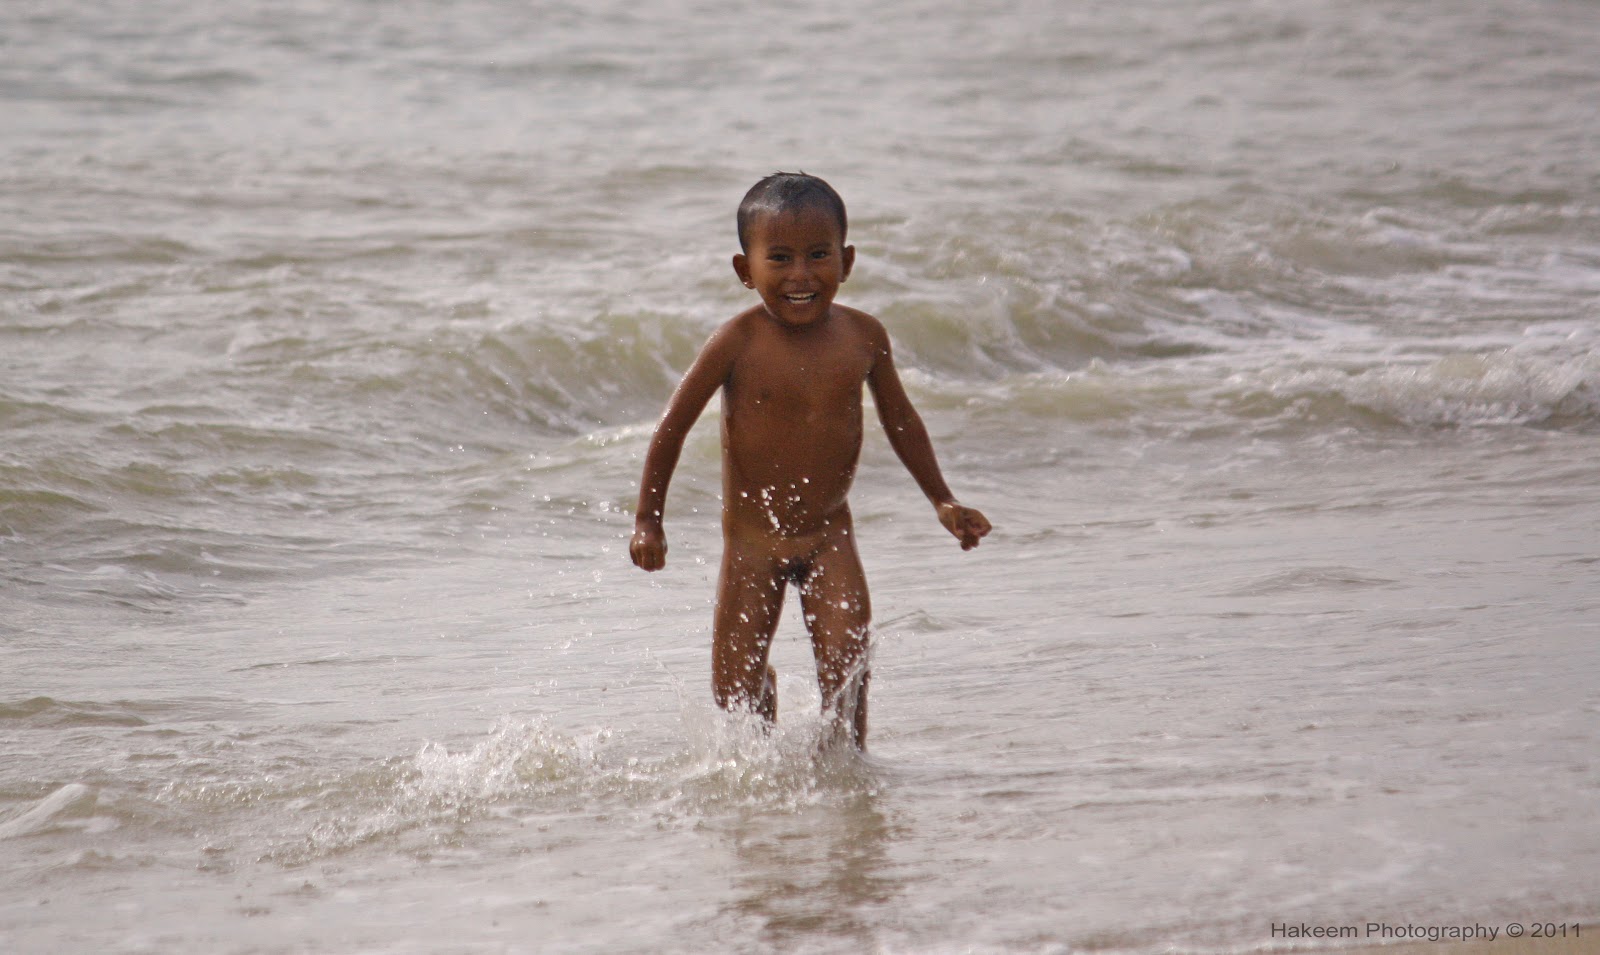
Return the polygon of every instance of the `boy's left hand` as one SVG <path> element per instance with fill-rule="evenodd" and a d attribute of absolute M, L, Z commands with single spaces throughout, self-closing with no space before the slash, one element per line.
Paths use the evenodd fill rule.
<path fill-rule="evenodd" d="M 980 539 L 988 534 L 992 528 L 990 522 L 976 509 L 951 501 L 938 506 L 938 516 L 941 523 L 951 534 L 960 540 L 963 550 L 969 550 L 978 546 Z"/>
<path fill-rule="evenodd" d="M 667 550 L 665 535 L 659 525 L 641 523 L 636 525 L 636 529 L 630 541 L 630 556 L 635 565 L 647 571 L 655 571 L 664 567 Z"/>

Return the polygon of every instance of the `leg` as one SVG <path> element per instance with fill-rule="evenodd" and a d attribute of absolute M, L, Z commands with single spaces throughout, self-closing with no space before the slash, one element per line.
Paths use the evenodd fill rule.
<path fill-rule="evenodd" d="M 767 663 L 772 638 L 779 621 L 785 583 L 772 556 L 725 540 L 714 619 L 712 675 L 714 699 L 721 708 L 756 711 L 769 722 L 776 720 L 775 673 Z"/>
<path fill-rule="evenodd" d="M 774 667 L 769 662 L 765 668 L 765 675 L 762 686 L 762 694 L 759 704 L 758 709 L 762 716 L 770 723 L 775 723 L 777 719 L 777 692 L 776 683 L 777 675 Z"/>
<path fill-rule="evenodd" d="M 864 572 L 855 545 L 853 530 L 849 525 L 832 534 L 813 559 L 800 591 L 805 619 L 812 641 L 824 711 L 841 724 L 850 726 L 855 746 L 864 749 L 867 729 L 867 690 L 870 677 L 868 654 L 871 605 Z"/>

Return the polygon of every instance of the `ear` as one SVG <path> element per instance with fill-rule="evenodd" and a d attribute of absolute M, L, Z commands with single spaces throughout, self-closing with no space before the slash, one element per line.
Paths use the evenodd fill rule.
<path fill-rule="evenodd" d="M 753 284 L 748 259 L 744 253 L 733 254 L 732 261 L 733 269 L 743 285 L 753 288 Z"/>
<path fill-rule="evenodd" d="M 846 245 L 842 251 L 842 264 L 841 283 L 847 280 L 852 270 L 855 259 L 855 250 L 853 246 Z"/>

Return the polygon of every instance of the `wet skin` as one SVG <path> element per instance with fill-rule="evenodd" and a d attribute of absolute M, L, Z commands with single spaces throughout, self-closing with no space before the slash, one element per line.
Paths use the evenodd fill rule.
<path fill-rule="evenodd" d="M 787 584 L 796 584 L 813 646 L 824 709 L 864 747 L 870 600 L 847 501 L 863 441 L 863 383 L 871 392 L 890 443 L 936 509 L 940 522 L 970 550 L 991 528 L 981 513 L 957 503 L 941 476 L 929 438 L 895 371 L 887 334 L 876 318 L 832 301 L 853 266 L 854 248 L 843 245 L 837 220 L 819 209 L 762 216 L 751 226 L 748 251 L 733 258 L 735 273 L 761 297 L 761 304 L 736 316 L 712 335 L 670 399 L 647 453 L 630 556 L 649 572 L 664 567 L 667 548 L 661 518 L 668 484 L 688 431 L 718 388 L 722 388 L 723 550 L 714 623 L 712 689 L 720 707 L 752 709 L 772 721 L 776 716 L 774 681 L 767 660 Z"/>

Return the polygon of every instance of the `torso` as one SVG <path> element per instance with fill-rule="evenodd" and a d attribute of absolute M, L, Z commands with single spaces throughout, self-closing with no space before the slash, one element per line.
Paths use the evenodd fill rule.
<path fill-rule="evenodd" d="M 794 539 L 795 543 L 850 523 L 846 501 L 860 453 L 863 431 L 863 387 L 878 357 L 871 333 L 873 320 L 858 311 L 835 305 L 826 322 L 800 328 L 781 326 L 755 309 L 733 320 L 745 324 L 743 345 L 723 389 L 722 426 L 725 534 L 743 538 Z"/>

